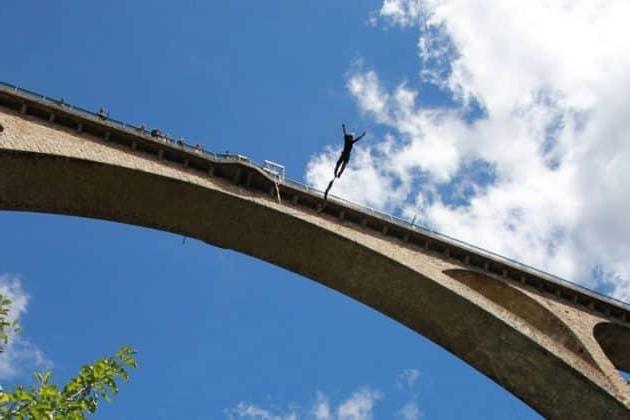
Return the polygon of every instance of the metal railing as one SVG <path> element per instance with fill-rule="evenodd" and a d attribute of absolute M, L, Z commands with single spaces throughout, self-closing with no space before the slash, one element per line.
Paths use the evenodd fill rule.
<path fill-rule="evenodd" d="M 245 156 L 228 152 L 222 153 L 215 153 L 187 143 L 182 139 L 176 139 L 164 134 L 155 137 L 143 127 L 132 125 L 109 117 L 105 117 L 89 110 L 66 103 L 63 99 L 56 99 L 7 83 L 0 81 L 0 90 L 14 92 L 39 102 L 44 102 L 79 114 L 85 118 L 110 125 L 134 135 L 140 134 L 149 140 L 163 142 L 170 146 L 179 148 L 186 152 L 199 155 L 220 162 L 241 162 L 255 167 L 281 185 L 285 185 L 299 190 L 309 195 L 322 196 L 322 191 L 290 178 L 281 178 L 264 169 L 264 164 L 252 160 Z M 376 218 L 389 223 L 393 223 L 403 228 L 412 230 L 429 237 L 480 255 L 486 258 L 514 267 L 531 274 L 545 278 L 588 295 L 594 294 L 606 301 L 613 303 L 630 311 L 630 304 L 618 299 L 590 289 L 552 274 L 496 253 L 436 231 L 424 226 L 419 226 L 399 217 L 370 207 L 355 203 L 343 198 L 330 194 L 329 200 L 345 207 Z"/>

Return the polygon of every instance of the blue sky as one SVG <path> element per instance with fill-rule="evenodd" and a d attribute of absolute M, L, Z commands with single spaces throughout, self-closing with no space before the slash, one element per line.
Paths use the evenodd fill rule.
<path fill-rule="evenodd" d="M 627 237 L 621 233 L 585 256 L 574 251 L 590 237 L 571 235 L 580 219 L 571 208 L 555 212 L 554 196 L 578 193 L 584 184 L 565 182 L 564 167 L 544 167 L 547 159 L 570 163 L 564 138 L 581 111 L 605 121 L 582 96 L 571 97 L 563 75 L 547 76 L 549 64 L 527 59 L 529 31 L 514 35 L 515 47 L 534 69 L 517 81 L 497 77 L 496 84 L 504 88 L 522 83 L 527 92 L 489 89 L 483 68 L 492 63 L 499 71 L 513 68 L 489 53 L 475 62 L 458 24 L 467 20 L 465 7 L 453 7 L 449 19 L 435 12 L 436 27 L 425 28 L 411 1 L 247 1 L 219 2 L 113 1 L 101 3 L 60 0 L 11 3 L 2 8 L 0 79 L 91 109 L 106 107 L 113 118 L 154 127 L 212 150 L 237 152 L 258 160 L 269 159 L 284 164 L 290 177 L 319 185 L 329 176 L 340 138 L 340 123 L 345 122 L 356 131 L 368 130 L 369 134 L 334 193 L 408 217 L 418 213 L 423 223 L 624 298 L 627 290 L 626 247 L 611 257 L 608 251 Z M 29 380 L 31 369 L 51 365 L 59 382 L 68 378 L 84 363 L 112 352 L 127 342 L 137 348 L 140 367 L 112 404 L 102 406 L 95 419 L 249 418 L 313 418 L 313 407 L 370 412 L 377 418 L 405 418 L 414 418 L 414 406 L 424 418 L 536 418 L 537 414 L 501 388 L 429 341 L 366 307 L 317 284 L 263 262 L 166 233 L 108 222 L 38 214 L 2 212 L 0 216 L 0 275 L 5 284 L 18 281 L 30 300 L 24 316 L 23 353 L 38 349 L 43 357 L 15 360 L 17 374 L 1 381 L 7 385 Z M 508 154 L 472 153 L 472 144 L 488 151 L 488 136 L 504 150 L 532 151 L 523 168 Z M 604 210 L 596 208 L 583 210 L 596 216 L 588 233 L 594 237 L 610 230 Z M 518 176 L 541 162 L 540 176 L 556 189 L 548 191 Z M 498 201 L 495 197 L 508 190 L 522 198 L 537 192 L 533 201 Z M 479 31 L 479 38 L 498 49 L 500 35 Z M 421 48 L 429 40 L 434 52 L 447 45 L 444 55 L 432 55 Z M 558 126 L 554 146 L 549 146 L 548 124 Z M 550 86 L 550 100 L 540 101 L 540 86 Z M 559 25 L 582 20 L 557 13 Z M 601 279 L 588 278 L 593 266 L 603 267 Z M 623 189 L 602 192 L 613 198 L 628 192 Z M 571 241 L 557 244 L 558 231 Z M 544 213 L 544 221 L 530 215 Z"/>

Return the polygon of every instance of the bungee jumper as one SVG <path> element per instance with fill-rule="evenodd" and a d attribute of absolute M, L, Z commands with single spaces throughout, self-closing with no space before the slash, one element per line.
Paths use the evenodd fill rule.
<path fill-rule="evenodd" d="M 355 139 L 353 133 L 347 133 L 346 130 L 345 124 L 342 124 L 342 128 L 344 136 L 344 147 L 342 151 L 341 155 L 337 162 L 334 172 L 336 178 L 340 177 L 349 161 L 353 145 L 363 138 L 366 133 L 364 132 L 358 137 Z"/>
<path fill-rule="evenodd" d="M 352 149 L 355 143 L 356 143 L 364 137 L 366 133 L 364 132 L 359 136 L 355 138 L 353 133 L 348 133 L 346 130 L 345 124 L 342 124 L 343 135 L 344 141 L 344 146 L 340 156 L 336 164 L 334 171 L 334 177 L 329 183 L 324 195 L 324 199 L 326 202 L 328 194 L 334 183 L 335 179 L 340 178 L 346 167 L 349 162 L 350 157 Z"/>

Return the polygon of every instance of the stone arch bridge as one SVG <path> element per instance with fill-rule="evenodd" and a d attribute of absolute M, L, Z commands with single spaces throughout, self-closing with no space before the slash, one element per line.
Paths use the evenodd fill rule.
<path fill-rule="evenodd" d="M 3 83 L 0 87 L 0 209 L 52 213 L 110 220 L 176 233 L 251 255 L 319 282 L 369 306 L 435 342 L 486 375 L 545 416 L 556 418 L 630 418 L 630 386 L 618 375 L 618 370 L 630 371 L 630 306 L 509 260 L 384 215 L 334 198 L 323 207 L 321 193 L 271 174 L 242 156 L 212 154 L 137 127 L 130 126 Z"/>

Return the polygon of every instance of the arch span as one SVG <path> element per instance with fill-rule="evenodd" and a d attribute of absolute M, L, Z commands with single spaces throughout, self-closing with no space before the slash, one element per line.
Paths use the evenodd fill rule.
<path fill-rule="evenodd" d="M 446 274 L 468 286 L 492 302 L 506 309 L 510 314 L 521 319 L 530 326 L 565 348 L 574 353 L 591 365 L 596 365 L 595 361 L 591 355 L 587 353 L 576 334 L 551 310 L 522 291 L 500 280 L 475 271 L 460 269 L 445 270 Z"/>
<path fill-rule="evenodd" d="M 445 270 L 462 268 L 459 263 L 410 245 L 288 203 L 279 203 L 267 195 L 248 190 L 227 182 L 198 174 L 191 170 L 74 132 L 63 130 L 10 113 L 0 113 L 5 132 L 0 137 L 0 209 L 43 212 L 97 218 L 148 227 L 193 237 L 217 246 L 233 249 L 295 272 L 347 295 L 398 321 L 451 352 L 491 378 L 545 416 L 565 418 L 600 417 L 620 418 L 629 414 L 626 398 L 598 367 L 587 366 L 579 356 L 556 347 L 516 322 L 505 307 L 487 305 L 484 294 L 445 274 Z"/>

